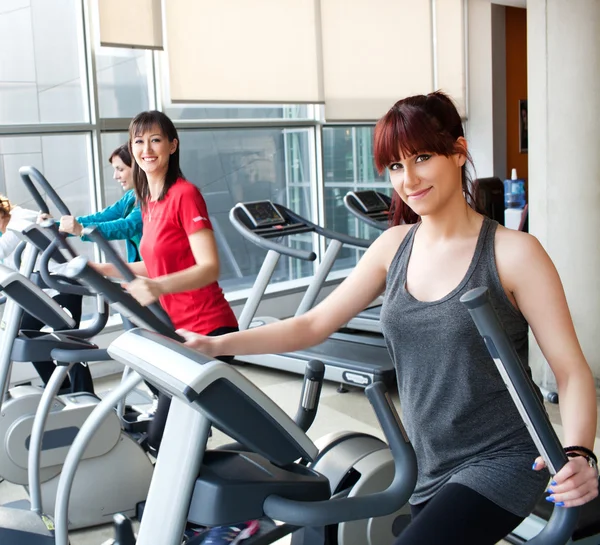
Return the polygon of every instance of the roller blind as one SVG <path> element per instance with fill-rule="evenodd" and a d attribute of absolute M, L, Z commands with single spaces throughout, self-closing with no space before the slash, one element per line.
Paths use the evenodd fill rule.
<path fill-rule="evenodd" d="M 161 6 L 161 0 L 97 0 L 98 27 L 101 46 L 129 47 L 147 49 L 163 49 L 163 41 Z"/>
<path fill-rule="evenodd" d="M 323 102 L 317 0 L 166 0 L 165 9 L 170 99 L 174 102 L 317 103 Z"/>
<path fill-rule="evenodd" d="M 412 94 L 431 92 L 433 86 L 432 17 L 430 0 L 321 0 L 324 83 L 325 93 L 325 116 L 328 121 L 365 120 L 375 120 L 382 116 L 399 99 Z"/>

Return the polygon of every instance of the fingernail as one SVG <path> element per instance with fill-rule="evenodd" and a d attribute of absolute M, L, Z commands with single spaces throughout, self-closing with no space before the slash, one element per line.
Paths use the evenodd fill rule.
<path fill-rule="evenodd" d="M 535 461 L 532 466 L 532 469 L 535 470 L 537 465 L 537 464 Z"/>
<path fill-rule="evenodd" d="M 558 483 L 556 481 L 552 480 L 550 484 L 553 486 L 556 486 Z"/>
<path fill-rule="evenodd" d="M 554 502 L 554 496 L 550 495 L 552 496 L 547 496 L 545 499 L 545 500 L 550 502 Z"/>
<path fill-rule="evenodd" d="M 554 492 L 552 488 L 548 488 L 546 491 L 546 493 L 551 494 L 555 493 Z"/>
<path fill-rule="evenodd" d="M 555 504 L 555 505 L 559 507 L 563 507 L 565 505 L 564 502 L 559 502 Z"/>

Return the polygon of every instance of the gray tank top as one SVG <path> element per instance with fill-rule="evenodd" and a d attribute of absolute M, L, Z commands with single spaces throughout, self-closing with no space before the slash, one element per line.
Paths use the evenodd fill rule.
<path fill-rule="evenodd" d="M 466 485 L 518 516 L 527 516 L 546 486 L 549 476 L 547 471 L 537 472 L 532 470 L 532 465 L 538 454 L 514 403 L 467 310 L 459 300 L 462 294 L 476 287 L 487 286 L 494 306 L 523 363 L 529 372 L 528 357 L 528 325 L 524 317 L 512 304 L 506 295 L 499 279 L 494 252 L 494 238 L 498 223 L 488 218 L 484 218 L 472 261 L 464 278 L 456 288 L 440 300 L 429 302 L 417 301 L 406 289 L 407 268 L 419 223 L 411 228 L 402 242 L 389 268 L 384 302 L 381 313 L 381 324 L 388 348 L 396 368 L 403 422 L 416 452 L 419 470 L 417 486 L 410 503 L 418 504 L 431 499 L 445 483 L 454 482 Z"/>

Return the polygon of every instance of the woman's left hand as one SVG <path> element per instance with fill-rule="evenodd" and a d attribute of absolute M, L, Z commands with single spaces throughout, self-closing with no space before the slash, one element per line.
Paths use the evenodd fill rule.
<path fill-rule="evenodd" d="M 579 456 L 574 458 L 570 458 L 567 464 L 554 476 L 552 481 L 548 488 L 547 493 L 550 494 L 547 499 L 559 506 L 570 507 L 582 505 L 592 500 L 597 496 L 599 491 L 598 470 L 590 465 L 585 457 Z M 536 471 L 546 467 L 545 463 L 541 457 L 537 457 L 535 467 Z"/>
<path fill-rule="evenodd" d="M 130 293 L 142 306 L 147 306 L 157 301 L 162 293 L 160 285 L 157 281 L 144 277 L 139 277 L 131 282 L 123 284 L 128 293 Z"/>

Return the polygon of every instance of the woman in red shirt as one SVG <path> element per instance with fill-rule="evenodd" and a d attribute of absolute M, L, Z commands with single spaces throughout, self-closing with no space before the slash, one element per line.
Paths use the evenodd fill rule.
<path fill-rule="evenodd" d="M 159 301 L 176 327 L 211 336 L 237 331 L 237 321 L 218 283 L 219 261 L 216 243 L 205 202 L 199 190 L 183 176 L 179 163 L 179 141 L 177 131 L 171 120 L 161 111 L 140 112 L 132 121 L 129 128 L 130 148 L 134 161 L 133 169 L 134 187 L 141 207 L 144 230 L 140 246 L 142 261 L 128 264 L 138 278 L 125 286 L 128 292 L 144 306 Z M 166 396 L 159 396 L 158 405 L 148 437 L 149 445 L 155 449 L 159 448 L 170 402 Z M 114 264 L 102 264 L 98 268 L 105 276 L 120 276 Z M 231 361 L 227 356 L 219 358 Z"/>

